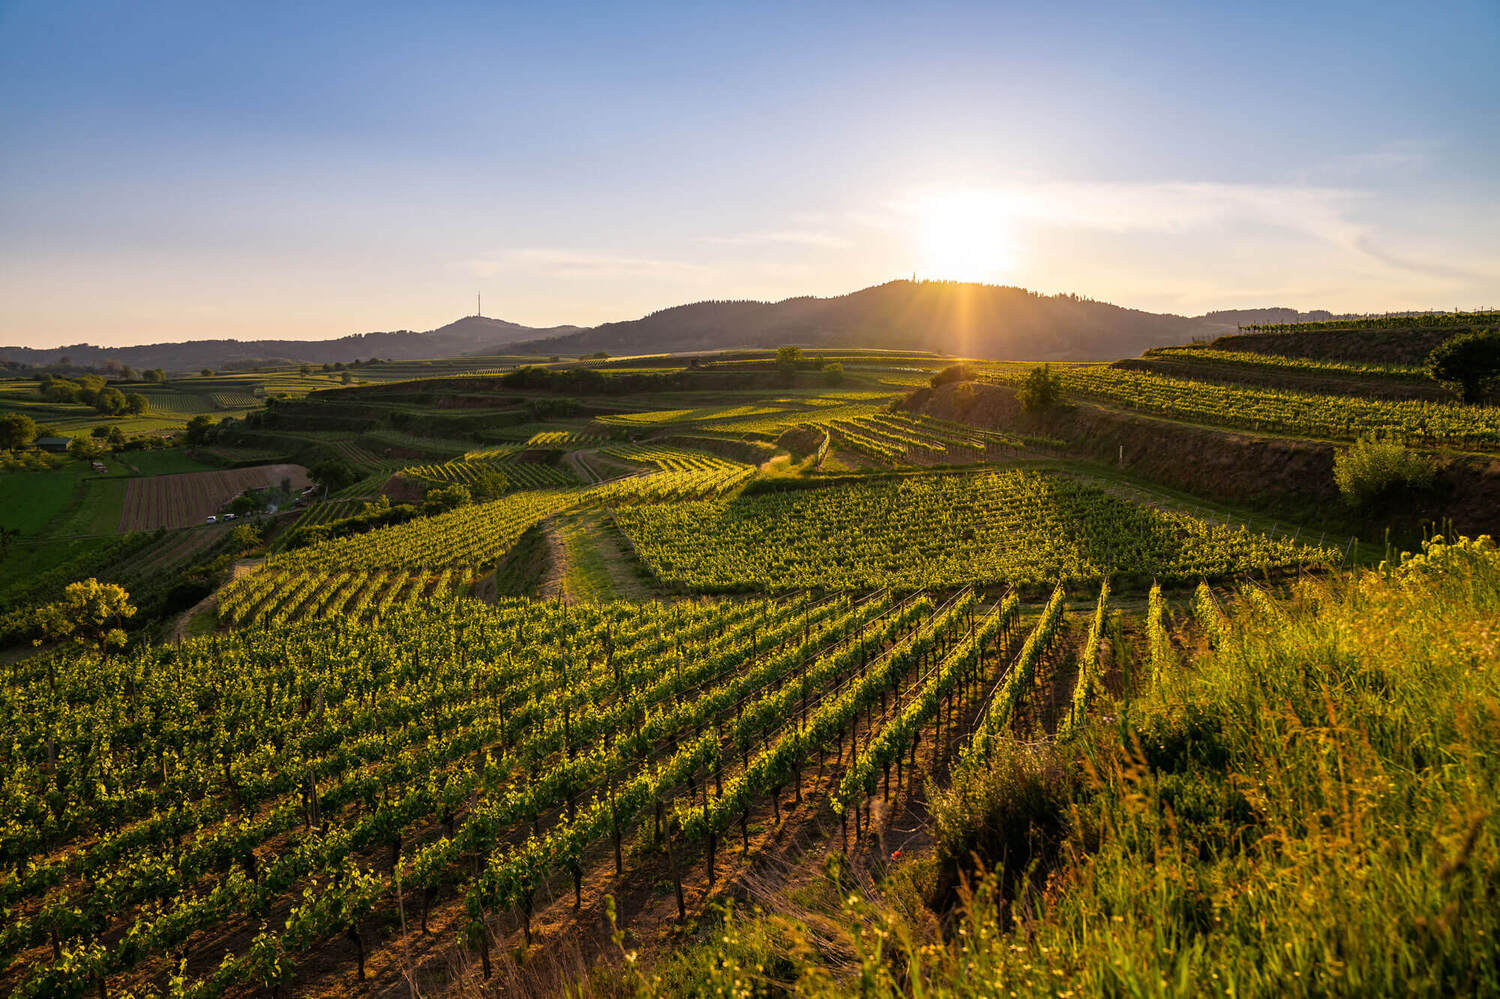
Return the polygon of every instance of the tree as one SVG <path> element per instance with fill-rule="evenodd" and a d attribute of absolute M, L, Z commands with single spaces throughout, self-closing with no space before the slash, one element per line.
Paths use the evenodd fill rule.
<path fill-rule="evenodd" d="M 46 377 L 41 382 L 39 386 L 39 393 L 44 400 L 52 402 L 69 403 L 77 400 L 80 387 L 76 382 L 65 379 Z"/>
<path fill-rule="evenodd" d="M 111 425 L 108 429 L 106 436 L 107 443 L 113 448 L 120 448 L 127 442 L 124 433 L 118 425 Z"/>
<path fill-rule="evenodd" d="M 33 419 L 26 414 L 10 411 L 0 412 L 0 450 L 19 450 L 31 444 L 38 436 L 37 427 Z"/>
<path fill-rule="evenodd" d="M 313 370 L 312 366 L 304 362 L 299 368 L 299 373 L 304 376 L 312 375 Z"/>
<path fill-rule="evenodd" d="M 356 469 L 343 459 L 333 458 L 320 463 L 309 470 L 309 474 L 312 480 L 324 489 L 326 493 L 336 492 L 355 483 L 360 477 Z"/>
<path fill-rule="evenodd" d="M 1427 359 L 1427 373 L 1436 381 L 1459 388 L 1463 402 L 1472 404 L 1481 402 L 1487 388 L 1500 378 L 1500 330 L 1487 330 L 1462 334 L 1445 341 L 1430 352 Z"/>
<path fill-rule="evenodd" d="M 836 386 L 841 384 L 843 380 L 843 368 L 840 362 L 832 362 L 825 365 L 822 370 L 824 384 L 828 386 Z"/>
<path fill-rule="evenodd" d="M 234 498 L 229 505 L 229 511 L 239 516 L 243 516 L 253 513 L 262 508 L 262 504 L 258 496 L 248 491 Z"/>
<path fill-rule="evenodd" d="M 259 546 L 262 541 L 262 534 L 254 525 L 247 523 L 242 523 L 237 525 L 231 530 L 229 538 L 231 548 L 240 553 L 249 551 Z"/>
<path fill-rule="evenodd" d="M 112 415 L 124 414 L 128 409 L 128 405 L 125 395 L 118 389 L 109 387 L 100 390 L 94 400 L 94 406 L 100 412 Z"/>
<path fill-rule="evenodd" d="M 126 402 L 126 408 L 129 413 L 133 415 L 138 415 L 144 413 L 147 409 L 149 405 L 149 400 L 145 395 L 138 393 L 130 393 L 125 396 Z"/>
<path fill-rule="evenodd" d="M 206 367 L 200 370 L 200 375 L 205 377 L 209 377 L 214 374 L 213 370 Z"/>
<path fill-rule="evenodd" d="M 6 527 L 0 527 L 0 559 L 3 559 L 9 553 L 10 545 L 19 538 L 20 534 L 19 529 Z"/>
<path fill-rule="evenodd" d="M 42 607 L 37 612 L 37 623 L 42 636 L 34 641 L 39 645 L 46 641 L 70 641 L 82 647 L 102 652 L 125 645 L 126 635 L 121 625 L 136 613 L 127 591 L 118 585 L 102 583 L 94 577 L 67 585 L 62 601 Z"/>
<path fill-rule="evenodd" d="M 152 383 L 163 383 L 166 379 L 164 370 L 160 368 L 147 370 L 144 374 L 145 380 Z"/>
<path fill-rule="evenodd" d="M 75 458 L 81 460 L 90 460 L 98 458 L 106 453 L 106 445 L 101 441 L 82 436 L 73 438 L 68 447 L 68 453 Z"/>
<path fill-rule="evenodd" d="M 795 376 L 795 372 L 802 360 L 802 353 L 799 347 L 793 346 L 782 346 L 776 350 L 776 368 L 783 382 L 790 384 Z"/>
<path fill-rule="evenodd" d="M 353 376 L 347 369 L 340 374 L 340 382 L 345 385 L 351 384 L 353 381 Z"/>
<path fill-rule="evenodd" d="M 189 445 L 197 445 L 205 443 L 211 438 L 215 425 L 215 421 L 207 415 L 201 414 L 193 417 L 187 422 L 185 431 L 186 441 Z"/>
<path fill-rule="evenodd" d="M 1018 396 L 1023 408 L 1028 411 L 1039 411 L 1058 405 L 1063 401 L 1063 391 L 1061 377 L 1051 372 L 1049 364 L 1045 364 L 1031 368 L 1018 391 Z"/>

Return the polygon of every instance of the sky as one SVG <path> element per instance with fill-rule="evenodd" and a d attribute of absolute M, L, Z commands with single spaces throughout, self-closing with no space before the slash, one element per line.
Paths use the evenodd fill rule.
<path fill-rule="evenodd" d="M 1271 305 L 1353 311 L 1500 306 L 1500 59 L 1500 2 L 944 3 L 645 4 L 115 3 L 0 0 L 0 345 L 121 344 L 203 338 L 324 338 L 371 330 L 430 329 L 474 311 L 530 325 L 597 324 L 691 301 L 839 294 L 899 277 L 981 280 L 1177 313 Z"/>

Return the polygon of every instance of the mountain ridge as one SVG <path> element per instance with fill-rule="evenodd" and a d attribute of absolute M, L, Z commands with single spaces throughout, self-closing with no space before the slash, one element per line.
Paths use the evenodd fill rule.
<path fill-rule="evenodd" d="M 774 302 L 751 300 L 704 300 L 661 309 L 640 318 L 589 326 L 532 327 L 489 317 L 467 316 L 427 332 L 404 330 L 355 334 L 315 341 L 211 339 L 114 347 L 78 344 L 52 348 L 0 347 L 0 359 L 40 366 L 67 360 L 75 365 L 161 367 L 175 371 L 240 368 L 281 363 L 334 363 L 374 357 L 411 360 L 503 353 L 580 355 L 604 351 L 611 354 L 682 352 L 779 345 L 885 347 L 929 350 L 955 355 L 1036 360 L 1109 360 L 1135 355 L 1149 347 L 1235 332 L 1238 322 L 1297 313 L 1289 309 L 1226 310 L 1195 317 L 1143 311 L 1071 294 L 1045 295 L 1019 287 L 955 282 L 896 280 L 831 297 L 797 296 Z"/>

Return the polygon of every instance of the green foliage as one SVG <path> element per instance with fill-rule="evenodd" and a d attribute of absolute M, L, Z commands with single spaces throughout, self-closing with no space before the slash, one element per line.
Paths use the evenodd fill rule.
<path fill-rule="evenodd" d="M 774 591 L 798 588 L 918 588 L 1006 582 L 1048 590 L 1058 580 L 1096 580 L 1113 575 L 1186 579 L 1332 562 L 1336 554 L 1141 506 L 1064 476 L 1011 472 L 910 476 L 739 496 L 732 500 L 658 504 L 617 509 L 614 517 L 647 567 L 667 585 L 714 591 Z"/>
<path fill-rule="evenodd" d="M 993 852 L 994 874 L 959 894 L 954 910 L 893 905 L 890 893 L 840 891 L 841 904 L 745 920 L 725 934 L 734 960 L 717 964 L 710 948 L 676 956 L 631 994 L 649 995 L 654 982 L 686 981 L 703 995 L 728 994 L 750 966 L 794 962 L 776 973 L 788 993 L 820 999 L 853 994 L 879 999 L 985 996 L 1440 996 L 1500 994 L 1500 911 L 1493 888 L 1500 865 L 1500 827 L 1493 804 L 1500 793 L 1500 673 L 1491 668 L 1500 602 L 1500 555 L 1491 541 L 1437 541 L 1397 565 L 1347 578 L 1304 581 L 1274 619 L 1244 603 L 1225 619 L 1223 644 L 1132 703 L 1125 717 L 1098 720 L 1079 740 L 1056 745 L 1009 742 L 988 769 L 956 773 L 953 784 L 931 796 L 941 855 L 957 859 L 973 843 Z"/>
<path fill-rule="evenodd" d="M 931 376 L 929 382 L 931 386 L 935 388 L 942 385 L 956 382 L 971 381 L 978 377 L 978 373 L 972 366 L 965 364 L 956 364 L 947 367 Z"/>
<path fill-rule="evenodd" d="M 212 417 L 202 414 L 194 416 L 187 421 L 185 435 L 186 442 L 190 445 L 199 445 L 212 441 L 217 423 Z"/>
<path fill-rule="evenodd" d="M 1486 390 L 1500 379 L 1500 330 L 1472 331 L 1453 337 L 1434 348 L 1428 356 L 1426 368 L 1429 375 L 1438 382 L 1457 387 L 1464 403 L 1473 404 L 1482 401 Z"/>
<path fill-rule="evenodd" d="M 1018 388 L 1017 394 L 1023 409 L 1029 411 L 1041 411 L 1057 406 L 1064 401 L 1063 379 L 1053 372 L 1049 364 L 1045 363 L 1030 369 Z"/>
<path fill-rule="evenodd" d="M 120 415 L 126 413 L 129 407 L 126 397 L 119 389 L 112 388 L 105 388 L 98 392 L 94 399 L 93 404 L 98 411 L 110 415 Z"/>
<path fill-rule="evenodd" d="M 262 542 L 262 535 L 260 530 L 252 524 L 242 523 L 236 525 L 230 532 L 230 545 L 233 550 L 240 553 L 246 552 L 259 547 Z"/>
<path fill-rule="evenodd" d="M 72 439 L 67 452 L 73 457 L 79 460 L 92 460 L 102 457 L 109 452 L 107 444 L 101 440 L 80 436 Z"/>
<path fill-rule="evenodd" d="M 309 468 L 309 477 L 327 492 L 336 492 L 354 484 L 361 478 L 360 473 L 348 462 L 341 458 L 331 458 Z"/>
<path fill-rule="evenodd" d="M 121 624 L 136 614 L 136 609 L 130 602 L 130 596 L 122 587 L 89 579 L 67 585 L 62 601 L 44 606 L 37 611 L 37 622 L 43 636 L 36 641 L 70 641 L 82 647 L 100 652 L 123 646 L 127 638 Z"/>
<path fill-rule="evenodd" d="M 33 419 L 28 415 L 12 411 L 0 412 L 0 450 L 18 450 L 27 446 L 37 437 L 37 427 Z"/>
<path fill-rule="evenodd" d="M 429 489 L 425 495 L 423 505 L 423 512 L 430 514 L 444 513 L 472 503 L 472 496 L 468 487 L 461 483 L 454 483 L 445 487 Z"/>
<path fill-rule="evenodd" d="M 827 386 L 834 387 L 842 384 L 844 379 L 844 372 L 843 365 L 838 362 L 831 362 L 826 364 L 822 368 L 822 375 L 823 383 Z"/>
<path fill-rule="evenodd" d="M 1337 453 L 1334 458 L 1334 478 L 1346 503 L 1355 508 L 1376 508 L 1429 487 L 1433 481 L 1435 473 L 1431 460 L 1396 440 L 1382 439 L 1370 435 L 1361 438 L 1348 448 Z"/>

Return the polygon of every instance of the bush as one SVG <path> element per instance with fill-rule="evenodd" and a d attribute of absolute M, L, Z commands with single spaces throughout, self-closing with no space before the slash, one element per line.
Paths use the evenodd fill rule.
<path fill-rule="evenodd" d="M 1049 364 L 1044 364 L 1031 368 L 1018 391 L 1018 397 L 1023 409 L 1030 411 L 1039 411 L 1058 405 L 1064 401 L 1061 377 L 1051 372 Z"/>
<path fill-rule="evenodd" d="M 1429 487 L 1433 481 L 1434 469 L 1430 460 L 1395 440 L 1382 440 L 1372 435 L 1361 438 L 1348 448 L 1334 455 L 1334 478 L 1347 504 L 1354 507 L 1376 506 L 1414 491 Z"/>
<path fill-rule="evenodd" d="M 935 388 L 948 383 L 976 380 L 977 374 L 974 369 L 964 364 L 956 364 L 943 369 L 930 377 L 930 385 Z"/>

